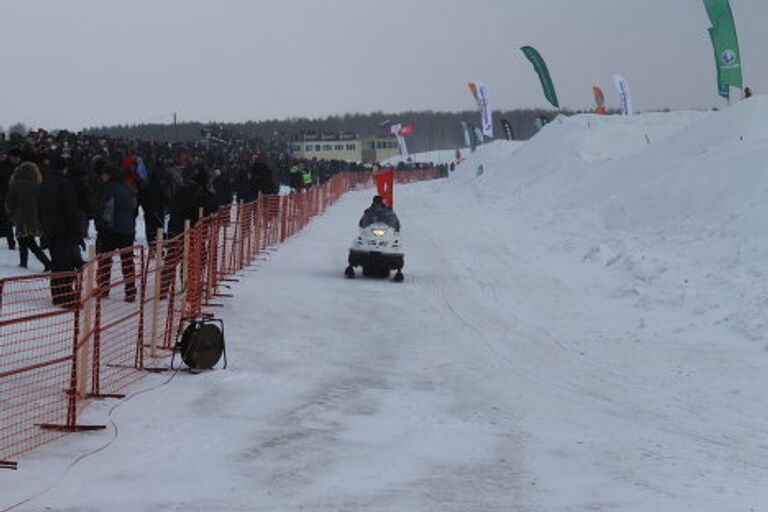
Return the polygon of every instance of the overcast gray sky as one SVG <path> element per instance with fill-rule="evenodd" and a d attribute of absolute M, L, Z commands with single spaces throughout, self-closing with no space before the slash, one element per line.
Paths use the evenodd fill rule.
<path fill-rule="evenodd" d="M 475 108 L 466 82 L 481 79 L 489 88 L 494 108 L 505 109 L 546 106 L 537 77 L 518 47 L 528 44 L 538 49 L 548 63 L 562 107 L 579 108 L 592 107 L 591 85 L 602 85 L 608 104 L 617 105 L 612 75 L 619 71 L 628 79 L 636 109 L 668 108 L 703 108 L 724 104 L 716 97 L 715 70 L 707 29 L 709 23 L 701 0 L 31 0 L 1 1 L 0 10 L 0 127 L 20 121 L 32 127 L 77 129 L 93 125 L 145 122 L 170 122 L 175 110 L 180 120 L 237 121 L 378 111 L 431 110 L 455 111 Z M 765 52 L 768 47 L 768 0 L 731 0 L 742 53 L 745 82 L 759 94 L 768 90 Z"/>

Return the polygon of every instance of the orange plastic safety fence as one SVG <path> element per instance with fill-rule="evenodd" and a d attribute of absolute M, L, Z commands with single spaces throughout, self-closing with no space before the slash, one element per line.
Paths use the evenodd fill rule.
<path fill-rule="evenodd" d="M 64 435 L 61 431 L 40 429 L 41 424 L 66 424 L 72 413 L 72 376 L 73 350 L 77 341 L 77 303 L 76 290 L 78 274 L 68 273 L 52 278 L 41 276 L 7 279 L 0 281 L 0 396 L 0 460 L 7 460 Z M 63 307 L 53 305 L 54 296 L 57 301 L 67 300 Z M 70 294 L 63 292 L 68 285 Z"/>
<path fill-rule="evenodd" d="M 94 335 L 92 341 L 92 362 L 93 394 L 97 395 L 117 393 L 140 378 L 135 370 L 142 367 L 143 362 L 141 357 L 144 338 L 145 309 L 142 300 L 146 293 L 144 276 L 146 272 L 147 250 L 141 247 L 130 247 L 107 254 L 97 255 L 96 278 L 94 289 Z"/>
<path fill-rule="evenodd" d="M 77 417 L 91 397 L 115 396 L 146 375 L 148 370 L 164 367 L 185 319 L 198 316 L 218 296 L 225 281 L 263 255 L 269 249 L 295 234 L 349 190 L 372 185 L 370 174 L 339 174 L 324 184 L 301 192 L 280 196 L 264 196 L 249 204 L 232 205 L 198 221 L 182 235 L 172 240 L 161 240 L 149 247 L 130 247 L 97 256 L 78 272 L 0 279 L 0 462 L 7 461 L 66 434 L 64 428 L 44 429 L 40 426 L 77 427 Z M 399 182 L 438 178 L 437 169 L 423 169 L 396 173 Z"/>

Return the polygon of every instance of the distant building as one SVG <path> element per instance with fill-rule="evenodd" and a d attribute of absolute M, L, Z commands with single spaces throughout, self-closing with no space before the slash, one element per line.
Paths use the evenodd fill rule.
<path fill-rule="evenodd" d="M 397 139 L 393 136 L 379 136 L 359 137 L 353 134 L 325 135 L 307 134 L 300 140 L 295 140 L 290 143 L 290 150 L 293 157 L 302 159 L 333 160 L 368 163 L 379 162 L 400 154 Z"/>

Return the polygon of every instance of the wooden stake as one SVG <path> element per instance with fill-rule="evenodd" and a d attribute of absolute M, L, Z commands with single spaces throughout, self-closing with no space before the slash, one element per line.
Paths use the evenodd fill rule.
<path fill-rule="evenodd" d="M 79 344 L 78 380 L 77 393 L 80 398 L 87 396 L 87 385 L 90 366 L 89 364 L 94 322 L 94 318 L 93 314 L 94 304 L 95 277 L 96 255 L 95 245 L 91 244 L 88 248 L 88 262 L 85 268 L 83 276 L 84 281 L 83 286 L 84 293 L 82 321 Z"/>
<path fill-rule="evenodd" d="M 164 235 L 162 227 L 157 229 L 155 252 L 155 271 L 153 305 L 151 323 L 150 356 L 153 358 L 157 358 L 157 348 L 159 325 L 159 313 L 161 297 L 161 290 L 163 286 L 163 278 L 164 259 L 163 255 Z"/>

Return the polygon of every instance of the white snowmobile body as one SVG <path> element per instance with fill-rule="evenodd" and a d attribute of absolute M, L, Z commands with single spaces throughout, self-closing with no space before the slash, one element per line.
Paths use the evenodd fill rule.
<path fill-rule="evenodd" d="M 404 258 L 403 247 L 400 232 L 393 227 L 383 222 L 375 222 L 360 229 L 359 235 L 353 242 L 349 252 L 349 267 L 362 266 L 364 275 L 388 275 L 390 270 L 401 270 L 404 264 Z"/>

